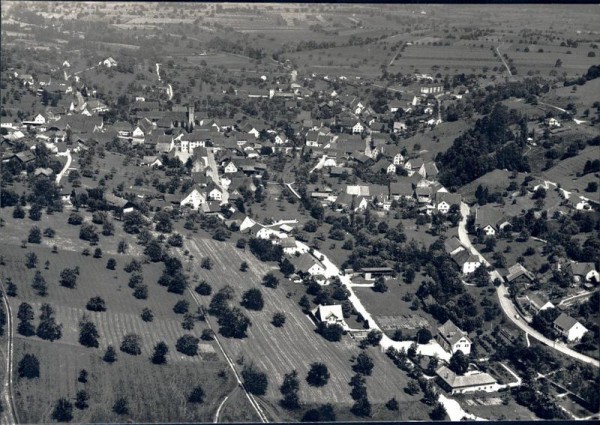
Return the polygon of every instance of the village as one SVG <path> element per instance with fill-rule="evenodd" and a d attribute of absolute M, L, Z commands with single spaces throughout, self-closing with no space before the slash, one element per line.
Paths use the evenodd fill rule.
<path fill-rule="evenodd" d="M 293 379 L 285 360 L 270 369 L 258 359 L 271 353 L 262 340 L 278 319 L 315 334 L 319 345 L 351 347 L 354 374 L 348 412 L 339 409 L 339 418 L 373 418 L 371 405 L 384 405 L 391 416 L 404 396 L 432 407 L 427 416 L 401 419 L 589 419 L 596 415 L 600 332 L 598 312 L 600 202 L 598 198 L 598 102 L 582 107 L 541 107 L 563 83 L 552 79 L 518 77 L 500 62 L 497 76 L 411 72 L 394 77 L 313 72 L 279 56 L 273 73 L 257 64 L 257 77 L 233 77 L 208 95 L 187 91 L 179 81 L 197 67 L 149 60 L 128 72 L 132 57 L 114 52 L 85 61 L 63 49 L 44 70 L 36 60 L 35 68 L 11 55 L 2 68 L 3 95 L 1 121 L 3 261 L 2 280 L 5 305 L 20 313 L 19 298 L 29 293 L 17 279 L 15 254 L 38 243 L 68 258 L 106 255 L 120 264 L 139 259 L 139 273 L 163 263 L 174 277 L 182 273 L 182 291 L 163 286 L 206 313 L 186 319 L 204 345 L 199 361 L 217 355 L 243 390 L 236 395 L 259 420 L 324 420 L 323 406 L 297 414 L 312 387 L 285 393 L 277 408 L 278 386 Z M 213 306 L 230 285 L 237 291 L 249 287 L 240 304 L 250 310 L 249 291 L 261 287 L 267 312 L 285 298 L 290 309 L 274 310 L 272 323 L 253 312 L 247 342 L 261 347 L 246 348 L 225 332 L 225 314 Z M 403 393 L 371 396 L 359 381 L 370 375 L 374 361 L 408 381 Z M 127 89 L 107 92 L 101 81 L 136 75 Z M 262 393 L 248 377 L 252 367 L 262 368 L 265 384 Z M 3 415 L 16 411 L 9 389 L 2 393 Z M 599 82 L 594 64 L 577 93 Z M 255 282 L 234 283 L 248 270 L 258 276 Z M 136 299 L 147 285 L 129 282 Z M 45 295 L 33 295 L 25 300 L 38 307 Z M 224 54 L 210 46 L 199 57 Z M 206 402 L 194 420 L 210 414 Z M 111 420 L 125 418 L 113 405 Z M 149 297 L 162 312 L 160 294 Z M 563 371 L 568 370 L 578 377 L 569 382 Z M 31 26 L 11 22 L 25 33 Z M 174 321 L 169 310 L 160 321 Z M 217 422 L 227 395 L 215 413 Z M 294 373 L 309 366 L 294 364 Z M 59 306 L 59 318 L 70 321 Z"/>

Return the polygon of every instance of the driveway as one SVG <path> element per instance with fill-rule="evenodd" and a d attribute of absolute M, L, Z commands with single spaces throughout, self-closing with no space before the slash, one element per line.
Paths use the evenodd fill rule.
<path fill-rule="evenodd" d="M 222 199 L 221 204 L 227 204 L 229 199 L 229 194 L 226 188 L 221 182 L 219 175 L 217 166 L 212 148 L 207 148 L 207 156 L 209 168 L 208 174 L 219 188 L 221 189 L 222 193 Z"/>

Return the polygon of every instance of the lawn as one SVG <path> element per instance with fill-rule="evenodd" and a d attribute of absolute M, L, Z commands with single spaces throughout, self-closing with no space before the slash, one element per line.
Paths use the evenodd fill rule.
<path fill-rule="evenodd" d="M 310 363 L 318 361 L 326 363 L 332 377 L 325 387 L 313 389 L 302 382 L 300 392 L 301 403 L 320 403 L 325 400 L 335 404 L 351 404 L 348 382 L 353 374 L 350 359 L 360 352 L 355 343 L 347 337 L 336 343 L 328 342 L 316 333 L 314 324 L 301 310 L 289 292 L 289 286 L 282 284 L 276 289 L 261 287 L 260 282 L 263 275 L 272 269 L 273 265 L 259 262 L 248 252 L 236 248 L 232 244 L 203 239 L 186 240 L 186 248 L 197 258 L 210 256 L 215 264 L 212 270 L 196 268 L 197 273 L 212 284 L 215 291 L 228 283 L 234 288 L 237 299 L 247 289 L 259 287 L 264 297 L 264 308 L 261 312 L 245 311 L 252 322 L 246 339 L 222 339 L 222 344 L 230 357 L 246 364 L 253 364 L 268 373 L 269 387 L 265 399 L 271 403 L 280 398 L 278 388 L 285 374 L 296 368 L 303 382 Z M 371 403 L 384 403 L 390 398 L 390 394 L 396 394 L 406 401 L 408 397 L 402 394 L 408 378 L 376 349 L 372 349 L 371 354 L 375 361 L 373 376 L 367 380 Z M 285 311 L 287 318 L 284 328 L 275 328 L 270 322 L 275 311 Z M 245 260 L 251 268 L 245 273 L 239 271 L 239 264 Z M 204 304 L 209 304 L 209 297 L 203 297 Z"/>
<path fill-rule="evenodd" d="M 588 183 L 592 181 L 597 181 L 597 177 L 592 173 L 580 177 L 576 175 L 583 171 L 586 161 L 592 161 L 600 157 L 600 147 L 596 146 L 588 146 L 576 156 L 560 161 L 557 165 L 542 173 L 543 177 L 548 180 L 558 184 L 565 190 L 593 199 L 597 199 L 597 195 L 588 193 L 584 190 Z"/>

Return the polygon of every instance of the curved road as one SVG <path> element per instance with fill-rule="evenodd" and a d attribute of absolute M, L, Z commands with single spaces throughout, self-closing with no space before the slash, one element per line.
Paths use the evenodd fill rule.
<path fill-rule="evenodd" d="M 497 293 L 501 308 L 509 319 L 518 327 L 526 333 L 544 344 L 568 356 L 596 367 L 600 367 L 600 361 L 582 354 L 569 348 L 561 342 L 557 342 L 547 338 L 539 332 L 532 328 L 528 323 L 521 319 L 517 310 L 508 293 L 506 286 L 503 283 L 497 287 Z M 473 247 L 469 239 L 466 228 L 466 224 L 469 213 L 469 206 L 462 201 L 461 206 L 462 221 L 460 221 L 458 230 L 460 242 L 471 252 L 479 257 L 484 264 L 489 267 L 492 265 Z M 501 275 L 495 269 L 489 273 L 492 280 Z"/>
<path fill-rule="evenodd" d="M 58 175 L 57 174 L 56 180 L 56 184 L 59 185 L 62 178 L 69 168 L 71 164 L 72 160 L 72 155 L 71 157 L 70 149 L 67 149 L 66 153 L 60 153 L 56 155 L 63 156 L 67 156 L 67 161 L 64 167 Z"/>

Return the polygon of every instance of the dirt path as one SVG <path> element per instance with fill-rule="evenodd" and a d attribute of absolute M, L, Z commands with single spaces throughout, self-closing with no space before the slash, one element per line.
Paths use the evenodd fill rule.
<path fill-rule="evenodd" d="M 14 424 L 18 423 L 18 417 L 13 398 L 13 344 L 14 332 L 12 320 L 12 313 L 10 305 L 7 299 L 7 295 L 3 284 L 0 283 L 2 293 L 2 297 L 5 309 L 6 317 L 7 341 L 7 348 L 5 353 L 6 359 L 6 367 L 4 381 L 1 393 L 3 403 L 4 411 L 2 415 L 2 424 Z"/>

